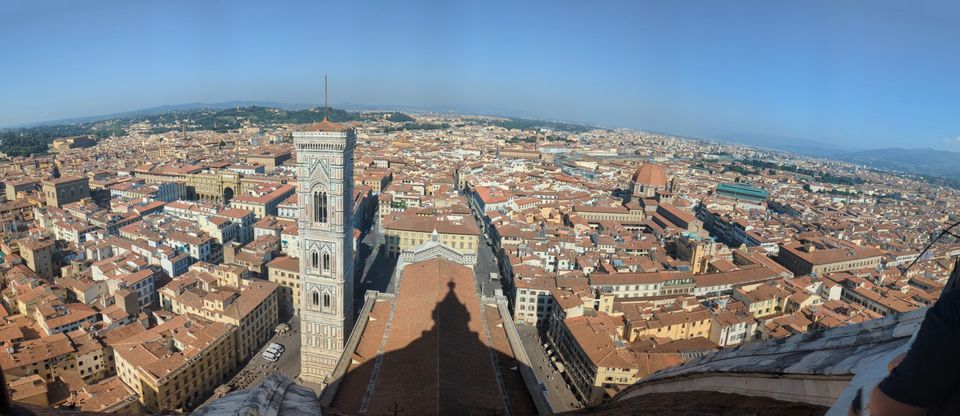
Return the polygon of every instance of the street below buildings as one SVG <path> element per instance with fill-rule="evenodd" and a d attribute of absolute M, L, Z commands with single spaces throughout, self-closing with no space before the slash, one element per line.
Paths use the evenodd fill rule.
<path fill-rule="evenodd" d="M 354 290 L 354 299 L 355 313 L 362 308 L 366 291 L 373 290 L 383 293 L 395 293 L 395 283 L 393 279 L 393 273 L 398 259 L 388 255 L 381 245 L 381 237 L 379 231 L 379 222 L 375 216 L 373 222 L 361 238 L 357 250 L 357 264 L 358 272 Z"/>
<path fill-rule="evenodd" d="M 500 279 L 494 280 L 490 279 L 490 273 L 496 273 L 500 277 L 500 273 L 497 261 L 492 249 L 486 242 L 485 236 L 481 235 L 479 241 L 479 246 L 477 256 L 477 263 L 474 267 L 478 291 L 484 296 L 493 297 L 496 290 L 502 288 Z"/>
<path fill-rule="evenodd" d="M 286 334 L 276 334 L 259 349 L 253 357 L 237 373 L 228 383 L 234 391 L 257 385 L 273 374 L 282 374 L 292 380 L 296 380 L 300 372 L 300 346 L 301 346 L 299 317 L 294 317 L 287 323 L 290 327 Z M 261 356 L 262 351 L 271 343 L 277 343 L 283 345 L 285 349 L 279 359 L 275 362 L 268 361 Z"/>
<path fill-rule="evenodd" d="M 517 329 L 524 347 L 530 360 L 532 368 L 538 379 L 546 388 L 547 398 L 554 412 L 561 412 L 573 410 L 582 407 L 563 377 L 549 358 L 543 346 L 546 341 L 541 337 L 536 327 L 527 325 L 517 325 Z"/>

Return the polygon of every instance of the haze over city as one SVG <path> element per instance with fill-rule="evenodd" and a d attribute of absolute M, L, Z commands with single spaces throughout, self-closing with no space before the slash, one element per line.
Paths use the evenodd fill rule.
<path fill-rule="evenodd" d="M 919 146 L 958 151 L 960 86 L 956 81 L 958 58 L 957 5 L 946 2 L 806 2 L 798 4 L 745 1 L 734 6 L 708 1 L 677 4 L 612 1 L 601 6 L 582 2 L 540 3 L 490 2 L 471 4 L 421 2 L 349 4 L 345 2 L 282 2 L 282 7 L 256 2 L 204 2 L 174 1 L 149 4 L 126 2 L 17 1 L 4 3 L 0 19 L 0 44 L 6 64 L 0 67 L 0 84 L 5 92 L 0 104 L 0 126 L 5 126 L 195 102 L 250 101 L 321 104 L 322 73 L 333 77 L 331 103 L 413 107 L 572 121 L 769 145 L 788 140 L 846 149 Z"/>
<path fill-rule="evenodd" d="M 742 2 L 305 2 L 178 1 L 144 2 L 15 1 L 0 5 L 0 384 L 0 415 L 189 414 L 193 416 L 278 415 L 638 415 L 960 415 L 960 196 L 960 139 L 957 73 L 960 6 L 930 2 Z"/>

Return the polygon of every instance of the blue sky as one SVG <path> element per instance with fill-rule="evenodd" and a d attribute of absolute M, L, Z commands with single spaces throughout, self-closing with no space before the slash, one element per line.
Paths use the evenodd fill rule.
<path fill-rule="evenodd" d="M 960 151 L 960 8 L 954 3 L 853 1 L 527 2 L 357 2 L 115 1 L 46 1 L 0 2 L 0 126 L 132 110 L 168 104 L 249 100 L 306 103 L 322 103 L 323 73 L 330 74 L 330 102 L 445 107 L 756 142 L 814 142 L 847 147 L 931 147 Z"/>

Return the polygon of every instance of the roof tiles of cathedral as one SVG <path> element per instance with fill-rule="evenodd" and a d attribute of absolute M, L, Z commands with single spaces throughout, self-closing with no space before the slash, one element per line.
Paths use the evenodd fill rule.
<path fill-rule="evenodd" d="M 409 265 L 404 268 L 395 299 L 393 316 L 389 316 L 389 303 L 379 300 L 370 312 L 368 323 L 354 353 L 354 363 L 344 377 L 331 406 L 335 410 L 353 413 L 360 411 L 357 405 L 366 401 L 368 414 L 389 413 L 395 406 L 410 414 L 427 414 L 504 413 L 506 404 L 501 392 L 497 375 L 498 369 L 491 357 L 491 348 L 498 352 L 505 364 L 513 361 L 512 355 L 505 354 L 505 334 L 496 332 L 495 309 L 482 305 L 478 299 L 473 269 L 441 258 L 435 258 Z M 512 380 L 508 377 L 503 380 L 514 408 L 526 393 L 520 380 Z M 377 351 L 382 348 L 379 368 L 375 367 Z"/>

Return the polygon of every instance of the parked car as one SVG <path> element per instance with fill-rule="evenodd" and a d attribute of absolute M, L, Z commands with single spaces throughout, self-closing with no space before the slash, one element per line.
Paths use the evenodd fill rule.
<path fill-rule="evenodd" d="M 271 343 L 264 350 L 261 356 L 265 359 L 269 361 L 273 362 L 277 361 L 282 354 L 285 348 L 282 344 L 275 343 Z"/>

